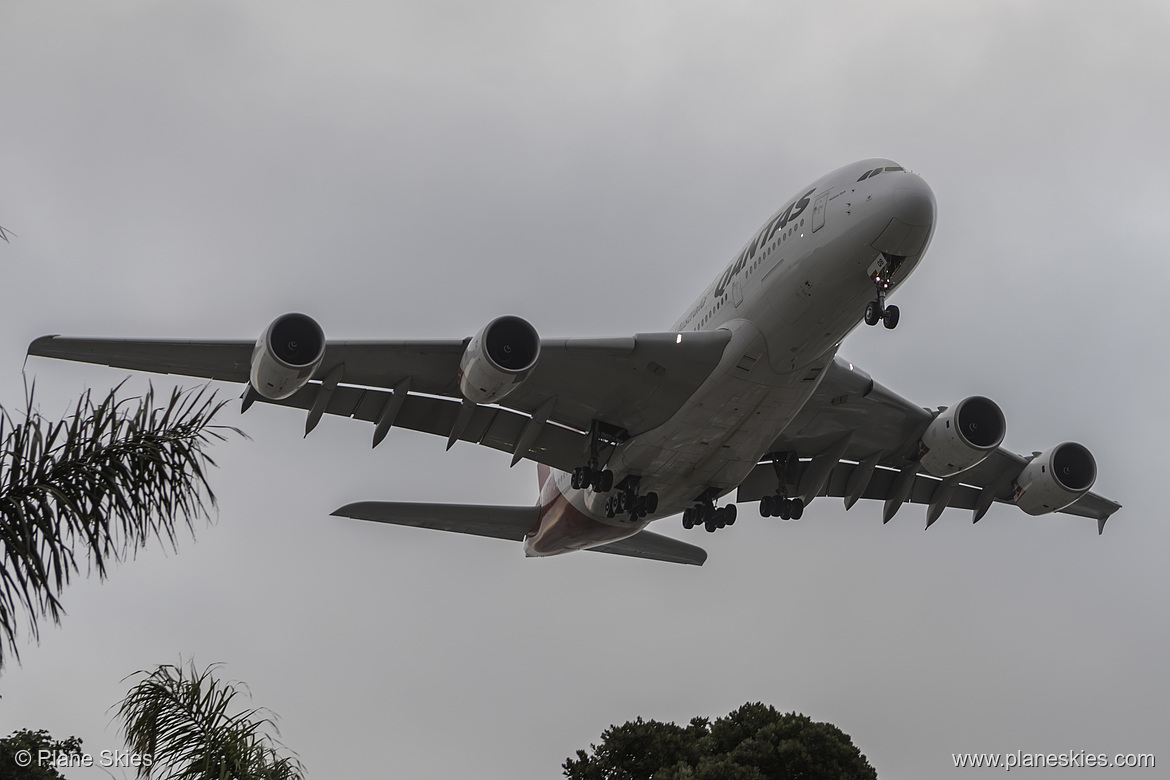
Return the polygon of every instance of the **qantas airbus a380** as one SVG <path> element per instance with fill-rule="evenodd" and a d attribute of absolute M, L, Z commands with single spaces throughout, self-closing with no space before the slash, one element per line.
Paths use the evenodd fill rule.
<path fill-rule="evenodd" d="M 1002 449 L 1006 419 L 994 401 L 976 395 L 935 411 L 911 404 L 835 354 L 843 338 L 860 323 L 895 328 L 900 312 L 885 299 L 918 265 L 930 242 L 935 220 L 935 196 L 922 178 L 887 159 L 867 159 L 839 169 L 803 188 L 764 224 L 668 331 L 614 339 L 544 340 L 520 317 L 500 316 L 468 340 L 327 342 L 317 322 L 302 314 L 285 314 L 270 324 L 257 342 L 133 340 L 45 337 L 31 343 L 28 354 L 247 384 L 244 409 L 257 400 L 307 410 L 306 434 L 328 413 L 372 422 L 375 447 L 394 425 L 478 444 L 537 462 L 541 497 L 536 505 L 510 507 L 361 501 L 336 510 L 339 516 L 523 541 L 527 556 L 547 556 L 583 549 L 700 565 L 707 557 L 701 548 L 644 529 L 653 520 L 681 513 L 684 527 L 713 531 L 736 522 L 736 502 L 755 502 L 763 516 L 797 519 L 816 496 L 843 497 L 847 508 L 862 498 L 883 500 L 885 522 L 906 502 L 925 504 L 927 528 L 949 507 L 971 510 L 977 522 L 995 501 L 1014 504 L 1030 515 L 1060 512 L 1098 519 L 1098 532 L 1120 505 L 1091 492 L 1097 465 L 1086 447 L 1069 441 L 1028 457 Z"/>

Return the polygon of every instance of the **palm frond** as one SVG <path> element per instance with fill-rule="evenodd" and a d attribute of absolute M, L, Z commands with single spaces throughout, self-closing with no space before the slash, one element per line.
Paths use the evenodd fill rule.
<path fill-rule="evenodd" d="M 250 697 L 239 683 L 219 681 L 214 675 L 219 665 L 213 664 L 199 673 L 192 662 L 188 667 L 163 665 L 150 672 L 141 671 L 132 676 L 141 677 L 117 707 L 127 746 L 132 753 L 152 756 L 151 766 L 139 768 L 139 776 L 162 778 L 166 780 L 303 780 L 303 768 L 295 756 L 281 756 L 282 746 L 275 740 L 278 734 L 273 715 L 263 708 L 237 709 L 237 699 Z"/>
<path fill-rule="evenodd" d="M 181 527 L 193 533 L 196 518 L 209 518 L 207 508 L 215 505 L 215 497 L 207 481 L 207 469 L 214 464 L 204 447 L 238 429 L 210 424 L 222 405 L 207 388 L 196 391 L 174 390 L 165 404 L 156 406 L 153 387 L 139 398 L 118 399 L 119 386 L 97 400 L 87 391 L 64 419 L 53 423 L 34 411 L 32 389 L 27 394 L 24 419 L 16 419 L 0 406 L 0 669 L 5 659 L 5 649 L 18 658 L 16 639 L 20 612 L 33 638 L 39 637 L 38 620 L 46 616 L 59 623 L 62 612 L 59 596 L 85 558 L 89 570 L 104 578 L 110 563 L 121 561 L 155 537 L 174 549 Z"/>

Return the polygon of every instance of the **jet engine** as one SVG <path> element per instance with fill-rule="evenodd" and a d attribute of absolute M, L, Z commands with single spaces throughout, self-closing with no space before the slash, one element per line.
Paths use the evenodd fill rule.
<path fill-rule="evenodd" d="M 920 446 L 920 460 L 926 472 L 939 477 L 947 477 L 969 469 L 985 459 L 1003 440 L 1006 428 L 1005 417 L 997 404 L 985 397 L 971 396 L 941 412 L 923 434 Z"/>
<path fill-rule="evenodd" d="M 523 319 L 513 316 L 502 316 L 493 320 L 470 339 L 460 362 L 459 378 L 460 390 L 464 397 L 476 403 L 492 403 L 498 401 L 517 388 L 535 366 L 540 353 L 540 339 L 534 327 Z"/>
<path fill-rule="evenodd" d="M 1097 473 L 1095 459 L 1085 446 L 1066 441 L 1032 458 L 1016 479 L 1015 502 L 1025 512 L 1032 515 L 1039 515 L 1057 511 L 1072 504 L 1092 487 Z"/>
<path fill-rule="evenodd" d="M 322 330 L 316 321 L 306 315 L 295 313 L 289 313 L 279 317 L 267 327 L 257 342 L 252 355 L 250 374 L 250 384 L 261 396 L 273 400 L 280 400 L 290 396 L 306 384 L 323 361 L 325 352 L 325 338 Z"/>

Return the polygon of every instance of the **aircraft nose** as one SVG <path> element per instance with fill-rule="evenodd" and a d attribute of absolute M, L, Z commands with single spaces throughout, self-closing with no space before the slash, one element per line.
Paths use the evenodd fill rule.
<path fill-rule="evenodd" d="M 917 174 L 907 173 L 896 180 L 894 199 L 894 216 L 904 223 L 916 227 L 932 227 L 935 219 L 936 204 L 933 192 L 927 183 Z"/>
<path fill-rule="evenodd" d="M 925 181 L 914 173 L 899 174 L 896 181 L 892 182 L 893 190 L 889 195 L 888 206 L 882 214 L 889 217 L 872 247 L 888 255 L 905 256 L 919 255 L 923 252 L 931 235 L 935 219 L 935 199 L 932 191 Z"/>

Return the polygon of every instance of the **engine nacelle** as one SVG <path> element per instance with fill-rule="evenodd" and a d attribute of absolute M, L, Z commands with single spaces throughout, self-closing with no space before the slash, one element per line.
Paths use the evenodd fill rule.
<path fill-rule="evenodd" d="M 513 316 L 502 316 L 491 321 L 470 340 L 460 361 L 459 382 L 461 392 L 465 398 L 476 403 L 492 403 L 498 401 L 517 388 L 535 366 L 540 353 L 540 339 L 534 327 L 523 319 Z"/>
<path fill-rule="evenodd" d="M 288 397 L 307 384 L 323 360 L 325 352 L 325 339 L 323 331 L 316 321 L 306 315 L 295 313 L 281 315 L 269 325 L 260 337 L 253 351 L 250 373 L 251 386 L 263 397 L 273 400 L 280 400 Z"/>
<path fill-rule="evenodd" d="M 941 412 L 923 434 L 920 446 L 920 460 L 925 470 L 934 476 L 945 477 L 960 473 L 984 460 L 1002 442 L 1006 429 L 1005 417 L 997 404 L 985 397 L 971 396 Z"/>
<path fill-rule="evenodd" d="M 1094 484 L 1097 472 L 1095 460 L 1087 448 L 1077 443 L 1067 442 L 1058 445 L 1032 458 L 1016 479 L 1014 498 L 1016 505 L 1031 515 L 1039 515 L 1057 511 L 1070 505 L 1088 491 Z"/>

